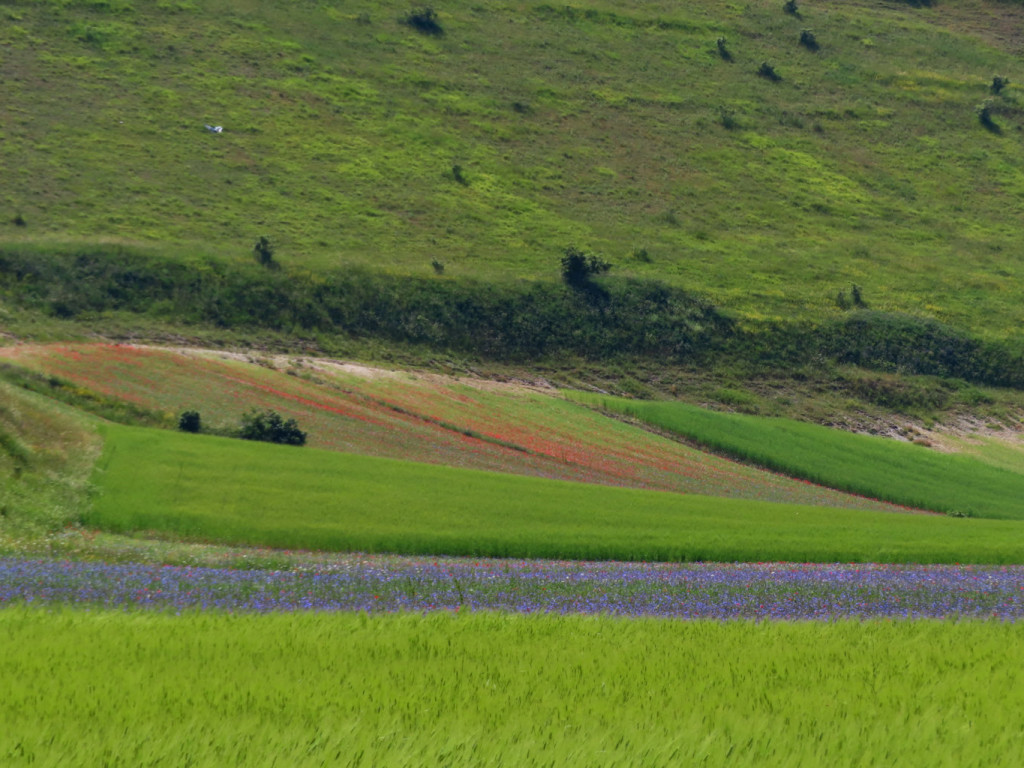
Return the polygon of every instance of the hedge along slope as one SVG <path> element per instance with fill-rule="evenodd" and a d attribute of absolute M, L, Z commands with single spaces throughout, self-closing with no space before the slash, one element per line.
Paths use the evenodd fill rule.
<path fill-rule="evenodd" d="M 570 392 L 572 398 L 623 414 L 681 435 L 729 455 L 820 484 L 916 507 L 960 515 L 1024 521 L 1024 474 L 1000 468 L 968 456 L 938 453 L 923 447 L 879 438 L 853 434 L 820 426 L 783 419 L 719 413 L 676 402 L 645 402 Z"/>
<path fill-rule="evenodd" d="M 213 260 L 180 261 L 137 250 L 115 247 L 53 251 L 9 247 L 0 249 L 0 295 L 17 306 L 67 319 L 96 317 L 110 311 L 137 313 L 155 321 L 236 329 L 379 339 L 501 360 L 520 361 L 567 353 L 600 360 L 634 356 L 690 365 L 735 361 L 777 369 L 819 365 L 825 360 L 902 373 L 946 376 L 999 386 L 1024 387 L 1024 356 L 1015 341 L 982 341 L 953 327 L 910 315 L 862 310 L 821 322 L 747 321 L 738 325 L 730 315 L 694 293 L 651 279 L 603 278 L 572 287 L 552 279 L 529 282 L 440 279 L 382 274 L 356 268 L 315 273 L 290 269 L 271 270 Z"/>
<path fill-rule="evenodd" d="M 115 532 L 159 531 L 191 539 L 286 548 L 455 555 L 637 560 L 960 562 L 1024 562 L 1024 538 L 1017 522 L 829 509 L 613 488 L 466 470 L 111 424 L 95 481 L 102 491 L 84 523 Z"/>

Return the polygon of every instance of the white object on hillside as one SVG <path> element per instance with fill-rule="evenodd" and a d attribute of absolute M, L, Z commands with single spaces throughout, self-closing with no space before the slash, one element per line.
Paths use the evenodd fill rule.
<path fill-rule="evenodd" d="M 218 134 L 223 132 L 223 127 L 218 125 L 219 126 L 212 126 L 206 123 L 205 128 L 210 132 Z"/>

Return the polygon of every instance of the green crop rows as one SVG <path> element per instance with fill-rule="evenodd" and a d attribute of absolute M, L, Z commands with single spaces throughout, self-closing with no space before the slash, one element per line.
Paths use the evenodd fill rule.
<path fill-rule="evenodd" d="M 675 402 L 644 402 L 574 393 L 572 397 L 624 414 L 684 436 L 712 449 L 824 485 L 915 507 L 961 515 L 1016 520 L 1024 520 L 1024 475 L 968 456 L 942 454 L 920 447 L 789 420 L 719 413 Z"/>

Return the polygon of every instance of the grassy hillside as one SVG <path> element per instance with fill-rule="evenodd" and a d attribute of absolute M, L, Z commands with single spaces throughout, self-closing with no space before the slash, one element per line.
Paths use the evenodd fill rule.
<path fill-rule="evenodd" d="M 167 535 L 193 540 L 295 549 L 571 559 L 666 560 L 672 561 L 931 562 L 1014 563 L 1024 558 L 1019 522 L 837 509 L 605 487 L 437 466 L 110 424 L 95 480 L 100 494 L 83 521 L 87 526 L 115 532 Z"/>
<path fill-rule="evenodd" d="M 799 14 L 785 14 L 778 0 L 620 3 L 477 3 L 455 0 L 436 7 L 440 34 L 425 34 L 410 24 L 407 2 L 190 2 L 26 0 L 2 6 L 0 79 L 4 82 L 4 109 L 0 116 L 0 242 L 51 249 L 62 243 L 139 243 L 164 256 L 249 261 L 256 237 L 269 235 L 280 263 L 320 271 L 362 266 L 425 277 L 476 277 L 492 280 L 556 278 L 561 250 L 572 243 L 615 262 L 612 274 L 654 277 L 707 294 L 716 303 L 752 318 L 830 316 L 852 302 L 851 283 L 871 307 L 932 316 L 982 335 L 1005 337 L 1023 320 L 1016 212 L 1024 187 L 1020 61 L 1023 8 L 1013 1 L 799 3 Z M 817 47 L 800 43 L 803 30 L 811 30 Z M 1010 82 L 993 94 L 994 74 Z"/>
<path fill-rule="evenodd" d="M 77 520 L 87 509 L 90 501 L 88 480 L 101 447 L 101 441 L 93 422 L 83 415 L 50 400 L 0 381 L 0 550 L 16 549 L 24 540 L 52 533 Z"/>

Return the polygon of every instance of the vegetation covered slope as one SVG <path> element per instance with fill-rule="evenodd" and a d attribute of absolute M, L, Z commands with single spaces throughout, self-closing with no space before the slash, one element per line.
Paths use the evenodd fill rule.
<path fill-rule="evenodd" d="M 785 477 L 713 455 L 608 418 L 560 397 L 555 390 L 539 391 L 521 386 L 349 366 L 324 360 L 294 358 L 288 361 L 186 350 L 180 351 L 107 344 L 19 345 L 0 350 L 0 360 L 12 360 L 34 371 L 41 383 L 19 368 L 0 368 L 0 374 L 58 397 L 73 398 L 99 415 L 126 423 L 176 426 L 177 414 L 196 409 L 206 430 L 222 433 L 234 429 L 249 409 L 272 409 L 298 421 L 313 447 L 360 454 L 611 485 L 757 500 L 865 509 L 902 510 L 898 507 Z"/>
<path fill-rule="evenodd" d="M 85 416 L 48 399 L 0 381 L 0 548 L 6 548 L 18 541 L 51 533 L 78 520 L 89 506 L 89 478 L 101 447 L 101 441 L 93 423 Z"/>
<path fill-rule="evenodd" d="M 571 244 L 606 255 L 619 275 L 648 276 L 696 290 L 747 317 L 818 317 L 859 299 L 878 309 L 933 316 L 981 335 L 1005 337 L 1023 320 L 1015 212 L 1024 189 L 1019 92 L 1022 7 L 1016 1 L 803 3 L 787 14 L 781 2 L 510 3 L 455 0 L 436 6 L 435 27 L 418 25 L 407 2 L 193 2 L 22 0 L 3 4 L 0 135 L 2 238 L 10 248 L 34 243 L 45 251 L 59 241 L 141 243 L 164 255 L 249 260 L 256 237 L 269 235 L 280 263 L 317 270 L 367 266 L 396 273 L 509 279 L 553 276 L 561 250 Z"/>

